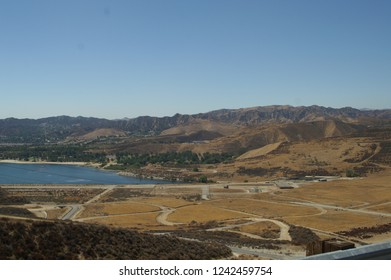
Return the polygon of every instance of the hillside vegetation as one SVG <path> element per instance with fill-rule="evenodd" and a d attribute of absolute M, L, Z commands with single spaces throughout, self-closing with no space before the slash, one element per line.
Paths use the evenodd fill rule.
<path fill-rule="evenodd" d="M 94 225 L 74 223 L 56 222 L 40 222 L 34 221 L 22 222 L 5 219 L 0 219 L 0 259 L 4 260 L 13 259 L 25 259 L 48 260 L 65 259 L 69 260 L 86 259 L 126 259 L 130 260 L 145 259 L 217 259 L 231 256 L 231 250 L 220 244 L 182 240 L 168 235 L 155 235 L 135 232 L 130 230 Z"/>

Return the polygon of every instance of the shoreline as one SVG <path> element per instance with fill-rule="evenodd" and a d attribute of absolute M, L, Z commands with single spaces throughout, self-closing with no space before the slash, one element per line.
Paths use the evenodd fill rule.
<path fill-rule="evenodd" d="M 33 161 L 11 160 L 0 160 L 0 165 L 1 163 L 16 164 L 30 164 L 57 165 L 68 165 L 79 166 L 95 168 L 104 171 L 108 172 L 112 172 L 120 176 L 128 177 L 147 180 L 164 181 L 170 182 L 169 181 L 169 180 L 159 177 L 153 176 L 152 178 L 148 176 L 141 176 L 135 173 L 126 171 L 112 170 L 108 170 L 101 167 L 101 164 L 97 163 L 85 162 L 57 162 L 41 161 L 37 161 L 33 162 Z"/>
<path fill-rule="evenodd" d="M 58 162 L 40 161 L 31 161 L 13 160 L 0 160 L 0 163 L 22 164 L 38 164 L 57 165 L 66 165 L 85 166 L 95 167 L 97 168 L 101 165 L 97 163 L 83 162 Z"/>
<path fill-rule="evenodd" d="M 111 172 L 115 173 L 120 176 L 135 178 L 146 180 L 150 180 L 170 182 L 174 184 L 183 183 L 187 183 L 191 184 L 191 182 L 187 182 L 179 180 L 173 181 L 160 176 L 154 176 L 152 175 L 148 176 L 144 174 L 143 175 L 135 173 L 130 171 L 116 170 L 112 170 L 103 168 L 100 163 L 82 162 L 61 162 L 39 161 L 28 161 L 8 159 L 0 160 L 0 164 L 4 163 L 5 164 L 25 164 L 25 165 L 29 164 L 40 165 L 38 164 L 47 165 L 69 165 L 87 167 L 95 168 L 104 171 Z M 218 180 L 214 182 L 210 182 L 211 184 L 216 183 L 222 183 L 222 181 Z M 229 180 L 231 181 L 223 181 L 226 183 L 234 183 L 235 181 Z M 198 182 L 192 182 L 196 184 Z"/>

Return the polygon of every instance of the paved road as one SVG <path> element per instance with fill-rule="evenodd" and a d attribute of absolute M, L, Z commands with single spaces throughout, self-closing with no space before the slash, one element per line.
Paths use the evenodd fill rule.
<path fill-rule="evenodd" d="M 78 212 L 82 210 L 82 204 L 77 204 L 73 205 L 68 205 L 66 206 L 71 208 L 62 218 L 62 220 L 71 220 L 76 216 Z M 85 203 L 83 204 L 89 204 L 97 201 L 104 195 L 109 192 L 113 190 L 116 186 L 112 185 L 114 186 L 107 186 L 105 191 L 102 192 L 97 195 Z"/>
<path fill-rule="evenodd" d="M 66 206 L 71 208 L 70 211 L 67 212 L 62 218 L 62 220 L 70 220 L 80 211 L 82 206 L 77 204 L 78 205 L 72 205 Z"/>
<path fill-rule="evenodd" d="M 85 203 L 85 204 L 89 204 L 95 202 L 96 202 L 103 196 L 108 193 L 112 191 L 116 186 L 108 186 L 106 190 L 100 193 Z"/>

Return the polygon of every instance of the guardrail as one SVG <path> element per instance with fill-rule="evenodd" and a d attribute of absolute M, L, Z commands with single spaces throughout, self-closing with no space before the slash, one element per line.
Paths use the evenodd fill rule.
<path fill-rule="evenodd" d="M 383 242 L 385 243 L 380 243 L 362 246 L 357 248 L 337 251 L 305 257 L 304 260 L 391 260 L 391 242 Z"/>

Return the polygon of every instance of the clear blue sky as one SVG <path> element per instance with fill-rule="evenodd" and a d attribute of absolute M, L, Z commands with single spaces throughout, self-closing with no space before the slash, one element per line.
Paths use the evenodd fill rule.
<path fill-rule="evenodd" d="M 169 116 L 178 113 L 196 113 L 225 108 L 237 108 L 280 104 L 285 105 L 318 105 L 336 107 L 352 106 L 358 108 L 391 108 L 391 1 L 387 0 L 285 0 L 109 0 L 33 0 L 0 0 L 0 117 L 35 118 L 60 115 L 102 117 L 111 119 L 144 115 Z"/>

